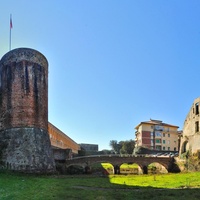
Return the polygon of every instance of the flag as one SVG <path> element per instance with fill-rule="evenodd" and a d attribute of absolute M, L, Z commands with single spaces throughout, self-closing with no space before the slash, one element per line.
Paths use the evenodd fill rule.
<path fill-rule="evenodd" d="M 13 27 L 12 22 L 12 15 L 10 15 L 10 29 L 14 28 Z"/>
<path fill-rule="evenodd" d="M 12 15 L 10 13 L 10 32 L 9 45 L 9 50 L 11 50 L 11 29 L 13 28 L 12 19 Z"/>

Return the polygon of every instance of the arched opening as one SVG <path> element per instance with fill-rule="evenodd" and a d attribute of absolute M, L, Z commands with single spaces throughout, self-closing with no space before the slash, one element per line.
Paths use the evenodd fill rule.
<path fill-rule="evenodd" d="M 95 174 L 103 175 L 101 174 L 105 175 L 114 174 L 114 168 L 112 164 L 105 162 L 98 162 L 100 161 L 96 162 L 92 164 L 88 167 L 90 167 L 90 173 Z"/>
<path fill-rule="evenodd" d="M 87 168 L 82 167 L 84 166 L 78 165 L 69 165 L 71 166 L 67 166 L 65 172 L 66 170 L 66 174 L 71 174 L 69 175 L 76 174 L 84 174 L 86 169 Z"/>
<path fill-rule="evenodd" d="M 149 174 L 163 174 L 168 173 L 168 171 L 165 166 L 162 165 L 162 164 L 155 162 L 152 163 L 147 166 L 148 175 Z"/>
<path fill-rule="evenodd" d="M 140 166 L 136 163 L 123 163 L 120 167 L 120 174 L 133 174 L 137 175 L 138 174 L 142 174 L 142 170 Z"/>
<path fill-rule="evenodd" d="M 182 154 L 188 151 L 189 149 L 189 145 L 188 141 L 184 141 L 182 145 L 181 151 L 181 155 Z"/>
<path fill-rule="evenodd" d="M 113 165 L 110 163 L 101 163 L 102 169 L 102 173 L 105 175 L 111 174 L 115 174 L 115 170 Z"/>

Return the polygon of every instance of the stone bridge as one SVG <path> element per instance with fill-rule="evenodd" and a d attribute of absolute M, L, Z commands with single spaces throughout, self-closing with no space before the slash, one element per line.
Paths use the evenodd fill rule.
<path fill-rule="evenodd" d="M 138 164 L 139 168 L 140 167 L 144 174 L 148 173 L 148 171 L 147 167 L 152 163 L 158 163 L 165 167 L 168 172 L 173 172 L 173 170 L 175 163 L 175 159 L 172 157 L 147 157 L 143 156 L 139 157 L 140 156 L 134 156 L 130 155 L 130 156 L 111 155 L 105 156 L 106 155 L 102 156 L 96 155 L 98 156 L 89 156 L 79 157 L 67 160 L 65 160 L 65 164 L 67 168 L 68 167 L 71 165 L 79 165 L 83 167 L 90 167 L 92 164 L 97 163 L 109 163 L 113 165 L 114 169 L 114 173 L 116 174 L 120 172 L 120 166 L 125 163 L 132 164 Z"/>

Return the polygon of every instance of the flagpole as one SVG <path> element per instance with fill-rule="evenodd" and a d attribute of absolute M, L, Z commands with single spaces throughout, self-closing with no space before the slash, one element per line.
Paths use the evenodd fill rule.
<path fill-rule="evenodd" d="M 12 22 L 12 15 L 10 13 L 10 32 L 9 45 L 9 50 L 11 50 L 11 36 Z"/>

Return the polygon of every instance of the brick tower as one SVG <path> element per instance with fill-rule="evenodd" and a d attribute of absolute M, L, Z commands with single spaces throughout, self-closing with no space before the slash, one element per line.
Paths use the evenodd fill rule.
<path fill-rule="evenodd" d="M 48 132 L 48 63 L 45 57 L 39 52 L 35 50 L 27 48 L 19 48 L 11 51 L 4 55 L 0 61 L 0 165 L 10 170 L 19 171 L 30 173 L 51 173 L 55 171 L 55 165 Z"/>

